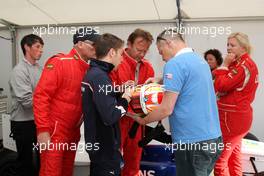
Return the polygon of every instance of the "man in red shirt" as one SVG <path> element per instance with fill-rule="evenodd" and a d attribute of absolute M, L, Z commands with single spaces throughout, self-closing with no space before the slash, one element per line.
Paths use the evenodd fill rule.
<path fill-rule="evenodd" d="M 91 45 L 98 39 L 99 35 L 94 31 L 84 31 L 84 29 L 77 31 L 73 38 L 74 47 L 69 54 L 59 54 L 52 57 L 47 61 L 39 82 L 36 88 L 33 99 L 33 107 L 37 133 L 38 142 L 40 146 L 41 158 L 41 163 L 40 176 L 73 176 L 73 168 L 77 145 L 80 138 L 80 126 L 82 122 L 81 84 L 81 82 L 89 66 L 87 61 L 95 56 L 95 48 Z"/>
<path fill-rule="evenodd" d="M 154 71 L 152 66 L 144 57 L 152 43 L 153 39 L 152 35 L 148 32 L 141 29 L 137 29 L 129 35 L 127 42 L 127 47 L 124 51 L 122 55 L 123 59 L 122 63 L 118 66 L 117 70 L 112 72 L 110 75 L 115 85 L 121 85 L 127 83 L 132 83 L 136 85 L 144 84 L 147 79 L 154 76 Z M 128 133 L 132 126 L 135 120 L 125 115 L 120 121 L 121 139 L 121 148 L 123 153 L 124 161 L 124 167 L 122 170 L 122 176 L 135 176 L 139 175 L 139 171 L 142 149 L 138 145 L 139 140 L 142 138 L 143 132 L 143 127 L 139 127 L 133 139 L 129 137 Z M 133 112 L 130 106 L 128 112 Z"/>

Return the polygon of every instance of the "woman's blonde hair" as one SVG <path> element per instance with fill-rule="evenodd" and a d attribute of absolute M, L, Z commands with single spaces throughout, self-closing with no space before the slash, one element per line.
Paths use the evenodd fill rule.
<path fill-rule="evenodd" d="M 238 42 L 241 47 L 245 48 L 246 52 L 249 54 L 251 54 L 251 50 L 252 48 L 249 41 L 248 35 L 245 34 L 240 32 L 237 32 L 230 34 L 228 38 L 228 39 L 233 38 L 235 38 Z"/>

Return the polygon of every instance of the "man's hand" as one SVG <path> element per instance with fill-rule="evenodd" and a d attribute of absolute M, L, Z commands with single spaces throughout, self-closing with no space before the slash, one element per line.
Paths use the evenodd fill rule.
<path fill-rule="evenodd" d="M 235 61 L 236 57 L 237 56 L 233 53 L 228 53 L 224 61 L 223 65 L 224 67 L 228 67 L 231 63 Z"/>
<path fill-rule="evenodd" d="M 126 87 L 122 96 L 124 98 L 128 101 L 128 104 L 131 100 L 131 98 L 133 91 L 134 93 L 134 88 L 132 87 L 127 87 L 127 89 Z"/>
<path fill-rule="evenodd" d="M 146 120 L 145 122 L 144 118 L 141 117 L 137 114 L 133 113 L 133 114 L 129 112 L 127 112 L 128 117 L 130 117 L 140 124 L 141 125 L 145 125 L 146 124 Z"/>
<path fill-rule="evenodd" d="M 38 134 L 37 138 L 39 145 L 44 145 L 44 143 L 46 147 L 47 146 L 50 140 L 50 136 L 49 132 L 41 132 L 43 133 L 39 133 L 39 136 Z"/>
<path fill-rule="evenodd" d="M 162 82 L 162 78 L 158 78 L 150 77 L 152 78 L 148 78 L 145 82 L 145 84 L 153 83 L 157 83 L 161 84 Z"/>
<path fill-rule="evenodd" d="M 128 87 L 132 87 L 135 86 L 135 81 L 131 80 L 128 80 L 128 81 L 122 84 L 121 87 L 121 92 L 125 92 L 125 91 Z"/>
<path fill-rule="evenodd" d="M 133 119 L 136 121 L 141 125 L 146 125 L 146 120 L 145 122 L 144 118 L 142 118 L 139 116 L 137 116 L 137 117 Z"/>

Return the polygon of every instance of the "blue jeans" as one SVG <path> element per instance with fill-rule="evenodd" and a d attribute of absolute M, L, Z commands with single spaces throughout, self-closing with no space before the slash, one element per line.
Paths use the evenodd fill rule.
<path fill-rule="evenodd" d="M 208 140 L 190 144 L 177 144 L 173 147 L 177 150 L 173 153 L 175 154 L 176 170 L 177 176 L 209 176 L 212 171 L 214 167 L 216 161 L 220 155 L 222 150 L 221 151 L 221 147 L 219 147 L 222 142 L 222 137 L 219 137 L 219 138 Z"/>

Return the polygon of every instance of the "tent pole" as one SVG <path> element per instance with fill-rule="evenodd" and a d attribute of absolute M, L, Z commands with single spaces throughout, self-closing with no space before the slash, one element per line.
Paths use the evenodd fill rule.
<path fill-rule="evenodd" d="M 16 43 L 16 39 L 17 33 L 16 26 L 18 26 L 14 24 L 7 21 L 3 19 L 0 19 L 0 23 L 6 26 L 8 29 L 10 33 L 11 38 L 10 41 L 11 39 L 12 49 L 12 67 L 14 67 L 16 65 L 17 61 Z"/>
<path fill-rule="evenodd" d="M 178 13 L 177 18 L 178 16 L 178 27 L 180 27 L 181 29 L 182 18 L 180 4 L 180 0 L 176 0 L 177 9 Z"/>
<path fill-rule="evenodd" d="M 13 26 L 8 30 L 10 30 L 12 41 L 12 67 L 14 67 L 17 63 L 17 51 L 16 53 L 17 43 L 16 45 L 17 41 L 16 40 L 17 36 L 17 32 L 14 26 Z"/>

